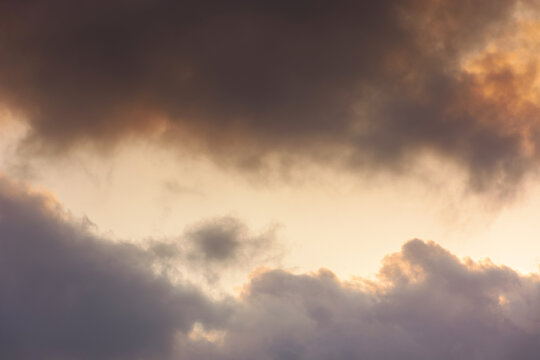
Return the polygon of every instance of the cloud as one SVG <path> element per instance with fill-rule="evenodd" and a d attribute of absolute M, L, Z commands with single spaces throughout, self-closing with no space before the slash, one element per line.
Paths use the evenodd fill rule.
<path fill-rule="evenodd" d="M 519 182 L 538 161 L 538 101 L 523 93 L 536 87 L 536 55 L 528 54 L 530 72 L 511 62 L 502 67 L 486 66 L 478 73 L 465 66 L 471 55 L 486 53 L 502 33 L 515 34 L 528 9 L 522 9 L 528 2 L 513 0 L 481 0 L 474 3 L 420 0 L 348 1 L 190 1 L 98 1 L 79 5 L 67 0 L 3 2 L 0 9 L 2 28 L 0 40 L 0 102 L 26 119 L 32 127 L 27 146 L 64 154 L 66 147 L 89 143 L 110 146 L 131 135 L 159 139 L 168 145 L 205 153 L 220 163 L 245 169 L 261 169 L 276 155 L 283 167 L 298 158 L 361 169 L 404 170 L 421 152 L 430 151 L 458 163 L 470 174 L 472 188 L 482 191 L 493 188 L 503 191 Z M 498 54 L 509 54 L 508 49 L 499 47 Z"/>
<path fill-rule="evenodd" d="M 249 234 L 247 227 L 236 218 L 228 217 L 224 217 L 204 222 L 195 227 L 186 234 L 190 246 L 188 257 L 192 260 L 198 262 L 210 263 L 214 262 L 226 265 L 239 262 L 247 262 L 261 255 L 269 250 L 275 243 L 273 231 L 269 231 L 258 236 Z"/>
<path fill-rule="evenodd" d="M 55 201 L 42 195 L 30 195 L 26 189 L 2 179 L 0 187 L 0 357 L 18 359 L 166 359 L 171 355 L 177 340 L 187 336 L 196 322 L 211 328 L 224 320 L 228 308 L 206 298 L 195 286 L 171 283 L 167 278 L 156 275 L 151 268 L 151 260 L 145 252 L 135 246 L 107 241 L 91 235 L 84 222 L 79 225 L 69 220 L 59 209 Z"/>
<path fill-rule="evenodd" d="M 254 277 L 246 288 L 239 311 L 231 318 L 223 345 L 224 359 L 359 359 L 506 359 L 516 357 L 523 359 L 536 359 L 540 348 L 536 340 L 540 333 L 540 283 L 538 277 L 523 277 L 510 269 L 487 263 L 462 262 L 436 244 L 414 240 L 405 244 L 401 252 L 386 258 L 376 282 L 341 283 L 329 270 L 322 270 L 315 274 L 296 275 L 280 270 L 265 272 Z"/>
<path fill-rule="evenodd" d="M 296 274 L 281 269 L 256 271 L 237 299 L 212 300 L 194 286 L 183 283 L 173 283 L 153 270 L 154 255 L 138 247 L 97 238 L 87 227 L 87 221 L 78 224 L 61 210 L 53 199 L 2 179 L 0 186 L 0 352 L 1 358 L 34 359 L 186 359 L 192 360 L 209 359 L 403 359 L 536 359 L 540 350 L 540 277 L 536 275 L 524 276 L 509 268 L 484 261 L 461 260 L 434 243 L 412 240 L 403 245 L 401 251 L 386 257 L 377 278 L 373 280 L 359 279 L 348 282 L 341 281 L 330 271 L 322 268 L 318 273 Z M 197 229 L 236 229 L 231 219 L 212 222 Z M 194 232 L 207 236 L 213 231 Z M 200 263 L 213 262 L 212 257 Z"/>
<path fill-rule="evenodd" d="M 148 250 L 162 263 L 166 263 L 173 268 L 184 266 L 187 271 L 200 273 L 213 284 L 226 272 L 243 271 L 248 271 L 257 266 L 272 264 L 276 265 L 282 257 L 283 250 L 276 240 L 275 235 L 276 228 L 271 228 L 258 234 L 252 233 L 245 224 L 235 217 L 222 217 L 199 222 L 198 224 L 191 226 L 179 239 L 163 241 L 150 240 Z"/>

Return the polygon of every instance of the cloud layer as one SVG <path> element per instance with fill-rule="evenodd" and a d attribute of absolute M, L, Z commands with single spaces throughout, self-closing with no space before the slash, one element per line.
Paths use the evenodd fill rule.
<path fill-rule="evenodd" d="M 516 35 L 531 2 L 515 0 L 482 0 L 472 3 L 418 0 L 350 1 L 187 1 L 96 1 L 79 5 L 67 0 L 37 1 L 6 1 L 0 5 L 2 32 L 0 39 L 0 102 L 27 119 L 32 128 L 27 144 L 55 151 L 81 143 L 113 144 L 130 135 L 157 137 L 169 144 L 207 153 L 219 162 L 250 169 L 262 167 L 270 156 L 306 158 L 363 169 L 375 167 L 402 171 L 420 152 L 434 152 L 462 165 L 470 175 L 474 189 L 503 188 L 520 180 L 538 162 L 538 102 L 534 96 L 536 89 L 536 56 L 529 55 L 523 65 L 514 63 L 515 51 L 496 42 L 505 32 Z M 534 41 L 534 31 L 524 37 Z"/>
<path fill-rule="evenodd" d="M 4 179 L 0 185 L 0 353 L 1 357 L 23 359 L 187 359 L 408 359 L 536 359 L 540 350 L 540 279 L 537 275 L 525 277 L 508 268 L 485 262 L 462 261 L 434 243 L 415 240 L 407 242 L 400 251 L 385 258 L 377 279 L 342 282 L 324 268 L 315 274 L 296 274 L 280 269 L 255 272 L 237 300 L 214 301 L 192 286 L 172 282 L 154 272 L 150 266 L 154 257 L 141 248 L 96 238 L 83 224 L 76 224 L 63 213 L 52 199 L 31 192 Z"/>

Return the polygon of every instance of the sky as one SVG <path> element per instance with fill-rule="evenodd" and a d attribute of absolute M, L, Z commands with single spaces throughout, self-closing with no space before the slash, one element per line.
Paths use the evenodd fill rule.
<path fill-rule="evenodd" d="M 100 0 L 76 2 L 63 0 L 0 1 L 0 358 L 68 360 L 335 359 L 538 359 L 540 349 L 540 233 L 536 222 L 540 207 L 540 4 L 535 0 L 378 0 L 219 1 L 215 0 Z"/>

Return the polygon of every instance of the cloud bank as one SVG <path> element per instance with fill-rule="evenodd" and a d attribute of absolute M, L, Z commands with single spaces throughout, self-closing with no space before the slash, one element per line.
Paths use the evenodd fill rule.
<path fill-rule="evenodd" d="M 217 325 L 226 315 L 228 307 L 211 302 L 194 286 L 173 284 L 169 280 L 153 273 L 150 259 L 142 250 L 130 245 L 112 243 L 91 235 L 83 225 L 68 222 L 53 200 L 43 196 L 30 195 L 23 189 L 2 179 L 0 187 L 0 357 L 18 359 L 165 359 L 171 356 L 175 338 L 186 337 L 195 321 Z"/>
<path fill-rule="evenodd" d="M 487 0 L 460 2 L 418 0 L 350 1 L 215 1 L 117 0 L 76 3 L 64 0 L 36 1 L 4 1 L 0 6 L 0 102 L 27 120 L 31 129 L 26 146 L 61 153 L 67 147 L 85 144 L 111 145 L 132 135 L 158 139 L 169 145 L 209 155 L 219 163 L 247 169 L 260 169 L 275 155 L 286 165 L 291 158 L 308 159 L 360 169 L 373 168 L 401 171 L 422 152 L 435 153 L 459 164 L 468 172 L 473 189 L 504 189 L 520 181 L 538 162 L 538 88 L 536 55 L 520 51 L 538 42 L 530 28 L 537 25 L 532 2 L 515 0 Z"/>
<path fill-rule="evenodd" d="M 540 348 L 540 279 L 539 275 L 523 276 L 509 268 L 486 262 L 462 261 L 433 242 L 408 241 L 399 252 L 385 257 L 377 279 L 342 282 L 327 269 L 313 274 L 296 274 L 280 269 L 255 272 L 237 299 L 212 300 L 192 285 L 174 283 L 154 272 L 150 265 L 153 258 L 147 251 L 137 247 L 96 238 L 86 228 L 65 216 L 53 200 L 43 195 L 33 194 L 23 187 L 2 179 L 0 185 L 0 354 L 3 358 L 32 359 L 192 359 L 427 359 L 537 359 Z"/>
<path fill-rule="evenodd" d="M 382 268 L 377 282 L 365 286 L 342 283 L 328 270 L 321 270 L 318 274 L 295 275 L 279 270 L 263 274 L 253 279 L 247 288 L 243 300 L 243 306 L 228 330 L 225 345 L 229 358 L 246 359 L 254 358 L 273 359 L 447 359 L 506 359 L 515 357 L 533 359 L 538 356 L 539 346 L 535 339 L 540 331 L 540 314 L 538 306 L 540 291 L 538 279 L 524 278 L 507 268 L 491 265 L 465 264 L 435 244 L 415 240 L 405 244 L 401 252 L 387 258 Z"/>

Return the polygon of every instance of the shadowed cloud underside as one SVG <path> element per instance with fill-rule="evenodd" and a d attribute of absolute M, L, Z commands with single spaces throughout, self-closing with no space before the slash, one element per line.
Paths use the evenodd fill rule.
<path fill-rule="evenodd" d="M 508 0 L 464 2 L 415 0 L 353 1 L 226 1 L 98 1 L 79 3 L 56 0 L 48 1 L 3 2 L 0 6 L 0 103 L 26 120 L 31 128 L 24 148 L 44 150 L 57 155 L 66 148 L 85 143 L 109 147 L 130 136 L 149 138 L 179 149 L 206 154 L 221 164 L 247 170 L 262 169 L 277 158 L 281 168 L 290 166 L 302 158 L 355 169 L 378 169 L 401 171 L 418 155 L 428 151 L 460 164 L 469 174 L 472 189 L 506 192 L 538 165 L 538 90 L 536 52 L 522 52 L 538 41 L 535 2 Z M 518 33 L 521 44 L 509 44 L 509 38 Z"/>

